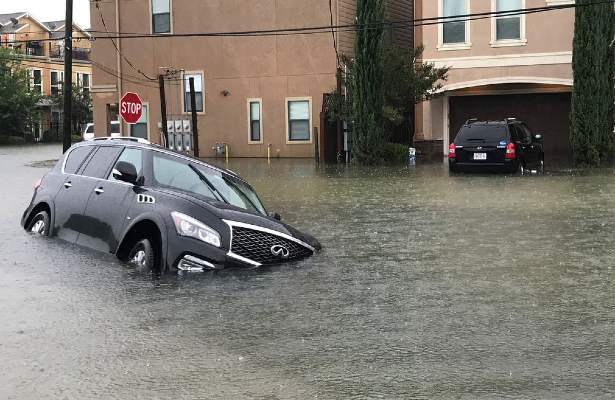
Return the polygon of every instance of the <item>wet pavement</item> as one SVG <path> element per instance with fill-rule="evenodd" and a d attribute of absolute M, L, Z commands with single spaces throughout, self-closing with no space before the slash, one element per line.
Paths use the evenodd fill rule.
<path fill-rule="evenodd" d="M 55 240 L 32 237 L 21 230 L 18 218 L 30 199 L 33 183 L 46 172 L 46 161 L 58 157 L 59 146 L 0 148 L 0 315 L 0 399 L 308 399 L 584 399 L 615 398 L 615 234 L 615 170 L 527 177 L 493 176 L 450 176 L 444 164 L 374 169 L 328 167 L 320 170 L 310 160 L 232 160 L 229 167 L 250 180 L 269 209 L 281 213 L 285 221 L 320 238 L 325 251 L 301 263 L 257 270 L 239 270 L 165 277 L 159 281 L 137 274 L 108 255 L 96 253 Z"/>

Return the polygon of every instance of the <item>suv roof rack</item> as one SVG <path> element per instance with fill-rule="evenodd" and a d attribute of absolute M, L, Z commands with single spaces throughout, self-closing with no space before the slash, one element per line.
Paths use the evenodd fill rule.
<path fill-rule="evenodd" d="M 122 136 L 120 137 L 97 137 L 91 140 L 93 140 L 93 141 L 114 140 L 120 140 L 131 141 L 143 144 L 152 144 L 147 140 L 142 138 L 132 137 Z"/>

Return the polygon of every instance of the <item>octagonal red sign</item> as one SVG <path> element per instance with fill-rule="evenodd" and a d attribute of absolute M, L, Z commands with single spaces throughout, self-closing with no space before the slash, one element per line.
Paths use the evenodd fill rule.
<path fill-rule="evenodd" d="M 142 115 L 143 109 L 143 103 L 138 94 L 131 92 L 127 92 L 122 98 L 120 102 L 120 114 L 122 118 L 125 122 L 129 124 L 133 124 L 137 123 L 140 119 Z"/>

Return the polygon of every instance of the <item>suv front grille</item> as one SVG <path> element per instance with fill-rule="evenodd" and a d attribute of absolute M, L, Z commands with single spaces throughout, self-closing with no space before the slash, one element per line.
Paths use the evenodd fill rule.
<path fill-rule="evenodd" d="M 257 230 L 241 227 L 234 226 L 231 247 L 231 251 L 235 254 L 264 265 L 271 265 L 289 261 L 298 260 L 312 255 L 313 251 L 297 242 L 269 233 Z M 284 258 L 280 255 L 275 255 L 272 249 L 281 250 L 280 246 L 288 251 L 288 256 Z"/>

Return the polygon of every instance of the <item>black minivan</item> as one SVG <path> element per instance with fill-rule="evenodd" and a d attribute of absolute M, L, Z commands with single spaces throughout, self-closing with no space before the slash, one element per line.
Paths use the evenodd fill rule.
<path fill-rule="evenodd" d="M 496 170 L 513 173 L 518 172 L 522 174 L 526 171 L 544 171 L 544 155 L 542 135 L 533 135 L 525 123 L 512 118 L 501 121 L 488 121 L 468 120 L 460 130 L 454 141 L 449 147 L 449 167 L 451 171 L 456 172 L 461 171 Z"/>
<path fill-rule="evenodd" d="M 310 256 L 321 247 L 317 240 L 281 222 L 277 214 L 270 216 L 252 187 L 237 174 L 182 154 L 132 138 L 104 138 L 74 145 L 60 160 L 55 167 L 36 184 L 33 197 L 22 218 L 22 226 L 28 231 L 48 236 L 56 236 L 64 240 L 97 250 L 112 253 L 143 271 L 154 270 L 161 271 L 222 269 L 227 266 L 256 267 L 297 260 Z"/>

